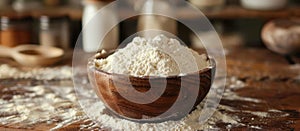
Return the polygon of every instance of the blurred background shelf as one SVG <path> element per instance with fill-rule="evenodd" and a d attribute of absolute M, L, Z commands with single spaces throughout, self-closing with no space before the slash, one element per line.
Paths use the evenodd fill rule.
<path fill-rule="evenodd" d="M 299 0 L 290 0 L 286 7 L 279 10 L 263 11 L 247 9 L 241 4 L 240 0 L 226 0 L 225 4 L 215 9 L 202 10 L 202 11 L 212 24 L 221 37 L 229 37 L 235 39 L 237 39 L 238 43 L 243 43 L 247 45 L 254 46 L 262 46 L 263 44 L 261 40 L 261 30 L 265 23 L 272 19 L 282 18 L 283 19 L 287 19 L 293 17 L 300 17 L 300 4 Z M 33 16 L 38 12 L 46 12 L 52 14 L 62 14 L 69 16 L 70 20 L 68 21 L 70 25 L 70 44 L 73 48 L 77 40 L 77 39 L 82 30 L 82 19 L 83 11 L 84 7 L 81 0 L 66 0 L 55 6 L 46 6 L 46 4 L 42 4 L 33 8 L 28 11 L 22 11 L 22 13 L 27 13 Z M 123 21 L 119 24 L 120 28 L 119 33 L 120 33 L 119 40 L 122 41 L 129 36 L 133 34 L 137 31 L 138 17 L 133 17 Z M 185 7 L 186 3 L 177 3 L 178 7 L 176 10 L 177 16 L 184 20 L 189 21 L 196 21 L 199 14 L 195 14 L 190 10 Z M 194 33 L 183 24 L 178 21 L 178 37 L 184 41 L 188 45 L 192 45 L 194 41 L 190 38 L 193 38 Z M 122 18 L 128 16 L 134 12 L 133 3 L 128 3 L 123 1 L 122 5 L 126 4 L 128 8 L 124 8 L 120 7 L 120 11 L 119 13 Z M 0 15 L 5 14 L 11 14 L 10 12 L 17 13 L 13 9 L 13 2 L 11 2 L 11 5 L 4 8 L 0 8 Z M 39 18 L 35 17 L 32 21 L 33 25 L 33 29 L 35 28 L 39 28 Z M 66 1 L 77 1 L 77 4 L 71 4 Z M 31 43 L 39 44 L 39 42 L 36 38 Z M 35 34 L 33 34 L 34 38 L 40 37 Z M 231 36 L 232 33 L 235 36 Z M 196 7 L 196 4 L 193 5 Z"/>
<path fill-rule="evenodd" d="M 37 12 L 41 12 L 39 13 L 45 12 L 53 14 L 59 14 L 63 13 L 67 15 L 73 20 L 81 20 L 82 18 L 82 7 L 77 7 L 65 6 L 61 6 L 59 7 L 50 7 L 39 9 L 35 9 L 26 11 L 18 12 L 10 8 L 8 9 L 0 9 L 0 15 L 9 15 L 13 13 L 24 13 L 28 14 L 32 16 Z"/>
<path fill-rule="evenodd" d="M 257 18 L 268 19 L 277 18 L 296 17 L 300 17 L 300 6 L 290 6 L 280 10 L 274 11 L 262 11 L 246 9 L 240 6 L 234 5 L 230 6 L 225 6 L 224 8 L 217 10 L 202 10 L 202 11 L 206 16 L 207 17 L 211 19 L 230 19 L 247 18 Z M 57 7 L 38 9 L 27 11 L 31 14 L 35 12 L 41 12 L 45 11 L 55 13 L 62 13 L 62 12 L 66 14 L 73 20 L 81 20 L 83 12 L 81 7 L 61 6 L 62 7 Z M 177 9 L 179 10 L 177 15 L 182 18 L 185 19 L 191 20 L 195 19 L 197 15 L 190 11 L 185 8 L 181 8 Z M 131 11 L 133 10 L 125 9 L 121 9 L 120 12 L 121 16 L 125 16 L 133 12 Z M 2 15 L 3 14 L 13 11 L 12 9 L 0 10 Z"/>
<path fill-rule="evenodd" d="M 295 17 L 299 17 L 300 15 L 300 6 L 293 6 L 287 7 L 284 9 L 279 10 L 275 11 L 262 11 L 246 9 L 240 6 L 234 6 L 236 5 L 232 6 L 227 6 L 219 10 L 215 11 L 203 11 L 203 12 L 208 18 L 219 19 L 228 19 L 247 18 L 263 18 L 267 19 L 272 18 L 278 18 Z M 191 19 L 195 18 L 195 15 L 183 8 L 183 9 L 180 10 L 178 15 L 186 18 L 187 19 Z"/>

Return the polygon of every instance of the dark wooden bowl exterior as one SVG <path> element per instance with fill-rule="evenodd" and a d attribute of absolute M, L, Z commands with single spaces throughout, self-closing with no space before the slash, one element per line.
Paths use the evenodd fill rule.
<path fill-rule="evenodd" d="M 193 93 L 199 88 L 197 99 L 194 105 L 194 109 L 205 97 L 210 89 L 211 84 L 213 80 L 215 72 L 215 61 L 211 60 L 212 66 L 208 68 L 202 70 L 197 73 L 199 74 L 190 74 L 183 76 L 175 76 L 163 78 L 159 77 L 150 78 L 148 77 L 137 77 L 129 76 L 130 82 L 128 82 L 128 76 L 117 74 L 112 74 L 99 70 L 89 64 L 89 68 L 88 66 L 89 75 L 91 82 L 95 84 L 93 85 L 98 96 L 109 108 L 117 114 L 123 117 L 131 119 L 141 119 L 145 118 L 145 116 L 149 118 L 158 116 L 167 111 L 173 105 L 176 100 L 181 103 L 184 108 L 187 99 L 183 97 L 190 97 L 188 94 Z M 143 92 L 147 92 L 151 88 L 161 88 L 160 86 L 165 84 L 160 84 L 165 78 L 167 82 L 166 88 L 163 94 L 155 101 L 151 103 L 147 104 L 139 104 L 131 102 L 126 99 L 119 94 L 116 85 L 120 88 L 125 91 L 133 86 L 137 91 Z M 188 92 L 183 92 L 187 95 L 179 96 L 181 85 L 181 81 L 182 83 L 184 79 L 188 83 L 186 86 L 181 88 L 188 88 Z M 181 110 L 179 109 L 171 113 L 181 114 Z M 156 83 L 151 87 L 149 79 L 151 79 L 151 83 Z M 134 93 L 128 92 L 131 96 L 135 95 Z M 176 116 L 181 118 L 187 114 L 182 114 L 182 116 Z M 200 78 L 200 86 L 194 86 L 199 84 L 199 76 Z"/>

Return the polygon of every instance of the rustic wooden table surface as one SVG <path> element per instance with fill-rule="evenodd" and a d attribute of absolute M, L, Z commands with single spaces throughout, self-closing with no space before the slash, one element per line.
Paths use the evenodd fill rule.
<path fill-rule="evenodd" d="M 242 100 L 230 99 L 225 98 L 221 100 L 221 104 L 235 109 L 231 111 L 223 111 L 226 113 L 238 117 L 243 125 L 239 126 L 231 127 L 232 130 L 247 129 L 255 130 L 259 129 L 268 130 L 300 130 L 300 64 L 299 57 L 292 57 L 293 62 L 289 61 L 284 57 L 274 53 L 262 47 L 258 48 L 254 47 L 238 48 L 229 50 L 227 56 L 227 65 L 228 79 L 233 78 L 237 79 L 245 83 L 245 87 L 232 90 L 242 97 L 260 100 L 260 102 Z M 17 84 L 22 85 L 32 80 L 20 79 L 0 79 L 0 98 L 6 96 L 8 92 L 3 90 Z M 53 128 L 56 123 L 49 124 L 45 123 L 34 124 L 36 125 L 27 130 L 47 130 Z M 87 122 L 79 121 L 80 122 L 73 123 L 62 128 L 59 130 L 79 130 L 81 124 Z M 0 130 L 26 130 L 18 125 L 4 125 L 0 123 Z M 223 130 L 228 129 L 229 123 L 217 122 L 216 126 Z M 263 116 L 259 115 L 255 115 L 255 113 L 249 113 L 249 111 L 258 112 L 268 112 L 268 114 Z M 7 60 L 1 60 L 2 64 L 7 62 Z M 18 93 L 9 92 L 12 96 L 13 95 Z M 270 112 L 270 109 L 278 111 Z M 46 82 L 44 81 L 40 83 Z"/>

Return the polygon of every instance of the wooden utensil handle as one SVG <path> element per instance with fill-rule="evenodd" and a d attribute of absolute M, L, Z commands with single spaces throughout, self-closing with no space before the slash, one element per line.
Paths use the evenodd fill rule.
<path fill-rule="evenodd" d="M 11 57 L 13 51 L 14 50 L 8 47 L 2 46 L 0 44 L 0 57 Z"/>

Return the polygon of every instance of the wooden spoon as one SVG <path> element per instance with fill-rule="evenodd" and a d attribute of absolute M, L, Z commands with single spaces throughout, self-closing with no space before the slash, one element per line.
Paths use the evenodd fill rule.
<path fill-rule="evenodd" d="M 25 66 L 48 66 L 56 63 L 61 60 L 64 54 L 64 51 L 61 49 L 53 47 L 46 46 L 32 45 L 22 45 L 12 48 L 1 46 L 0 47 L 0 57 L 10 57 L 17 61 L 19 63 Z"/>

